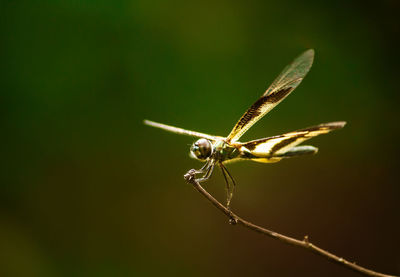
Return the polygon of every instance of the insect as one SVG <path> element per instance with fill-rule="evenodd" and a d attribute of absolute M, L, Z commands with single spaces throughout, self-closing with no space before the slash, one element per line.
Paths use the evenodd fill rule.
<path fill-rule="evenodd" d="M 204 166 L 198 170 L 194 170 L 194 174 L 204 174 L 195 180 L 199 182 L 203 182 L 209 179 L 216 164 L 220 167 L 225 180 L 227 192 L 227 207 L 229 207 L 232 198 L 235 185 L 236 184 L 232 176 L 228 171 L 225 164 L 229 162 L 250 160 L 255 162 L 268 163 L 277 162 L 283 159 L 310 154 L 314 154 L 318 151 L 317 147 L 299 144 L 313 137 L 344 127 L 346 122 L 342 121 L 326 123 L 311 127 L 306 128 L 276 136 L 258 139 L 247 142 L 239 142 L 240 137 L 252 126 L 290 94 L 301 82 L 310 69 L 312 65 L 314 57 L 314 49 L 309 49 L 296 58 L 292 63 L 287 66 L 283 70 L 266 91 L 241 117 L 227 137 L 214 136 L 167 125 L 147 120 L 144 121 L 145 124 L 154 127 L 179 134 L 192 136 L 200 138 L 190 147 L 190 156 L 201 161 L 205 162 Z"/>

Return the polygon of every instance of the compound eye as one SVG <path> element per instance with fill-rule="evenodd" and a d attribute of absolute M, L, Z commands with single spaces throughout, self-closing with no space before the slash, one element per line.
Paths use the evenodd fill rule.
<path fill-rule="evenodd" d="M 204 160 L 211 156 L 212 150 L 212 145 L 210 141 L 206 139 L 200 139 L 194 143 L 191 148 L 191 152 L 196 158 L 200 160 Z"/>

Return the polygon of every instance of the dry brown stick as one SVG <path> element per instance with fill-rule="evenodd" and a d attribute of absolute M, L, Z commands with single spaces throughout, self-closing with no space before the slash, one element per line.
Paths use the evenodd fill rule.
<path fill-rule="evenodd" d="M 348 268 L 360 273 L 368 276 L 381 277 L 397 277 L 393 275 L 389 275 L 373 271 L 360 266 L 355 263 L 350 262 L 329 252 L 318 247 L 310 242 L 307 235 L 303 240 L 295 239 L 278 233 L 264 228 L 247 221 L 241 218 L 229 210 L 205 190 L 194 177 L 195 173 L 194 169 L 187 172 L 184 177 L 187 182 L 193 185 L 195 189 L 199 192 L 213 204 L 217 208 L 229 218 L 229 223 L 234 224 L 239 224 L 252 230 L 279 240 L 289 244 L 305 248 L 336 263 L 340 264 Z"/>

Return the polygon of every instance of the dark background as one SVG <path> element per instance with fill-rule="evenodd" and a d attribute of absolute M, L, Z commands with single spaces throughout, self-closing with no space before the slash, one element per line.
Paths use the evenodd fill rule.
<path fill-rule="evenodd" d="M 400 274 L 400 223 L 398 167 L 399 109 L 398 1 L 346 1 L 333 3 L 326 1 L 142 1 L 1 1 L 1 17 L 1 107 L 0 276 L 357 276 L 357 274 L 304 250 L 290 246 L 239 227 L 229 226 L 226 218 L 183 180 L 182 176 L 189 168 L 198 168 L 202 165 L 186 156 L 193 138 L 168 133 L 142 125 L 144 118 L 216 135 L 226 136 L 238 118 L 264 91 L 285 65 L 307 48 L 315 48 L 316 56 L 313 68 L 298 89 L 242 138 L 248 140 L 274 135 L 324 122 L 346 120 L 349 124 L 342 130 L 313 139 L 310 143 L 320 148 L 318 155 L 286 160 L 276 164 L 239 163 L 228 166 L 238 183 L 232 207 L 239 215 L 268 228 L 298 238 L 308 235 L 313 243 L 366 267 L 386 273 Z M 222 201 L 225 196 L 222 175 L 217 171 L 205 187 Z"/>

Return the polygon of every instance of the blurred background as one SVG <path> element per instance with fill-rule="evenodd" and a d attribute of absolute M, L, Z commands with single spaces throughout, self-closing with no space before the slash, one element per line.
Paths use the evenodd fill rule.
<path fill-rule="evenodd" d="M 318 155 L 286 160 L 276 164 L 238 163 L 228 166 L 238 184 L 231 208 L 249 221 L 299 239 L 308 234 L 313 243 L 368 268 L 385 273 L 400 274 L 400 223 L 398 167 L 399 107 L 398 1 L 351 1 L 334 3 L 323 1 L 116 1 L 1 1 L 1 117 L 0 256 L 0 276 L 354 276 L 358 274 L 311 253 L 262 236 L 243 228 L 230 226 L 224 216 L 183 180 L 183 173 L 202 164 L 187 156 L 192 139 L 144 126 L 142 122 L 144 118 L 206 133 L 225 136 L 243 113 L 266 89 L 272 81 L 291 60 L 308 48 L 316 49 L 315 62 L 309 74 L 295 92 L 245 134 L 243 141 L 275 135 L 329 121 L 347 120 L 348 124 L 343 130 L 313 139 L 310 143 L 320 148 Z M 222 174 L 217 171 L 205 187 L 222 202 L 225 198 Z"/>

